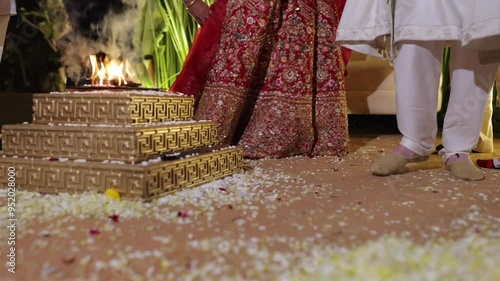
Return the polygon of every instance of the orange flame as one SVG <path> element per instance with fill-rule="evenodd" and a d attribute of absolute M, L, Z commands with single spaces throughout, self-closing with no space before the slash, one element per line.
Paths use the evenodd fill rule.
<path fill-rule="evenodd" d="M 91 80 L 92 86 L 106 86 L 113 85 L 113 82 L 117 83 L 118 86 L 125 85 L 127 84 L 125 77 L 124 70 L 124 62 L 108 61 L 98 61 L 96 55 L 90 55 L 90 61 L 92 69 L 92 75 Z"/>

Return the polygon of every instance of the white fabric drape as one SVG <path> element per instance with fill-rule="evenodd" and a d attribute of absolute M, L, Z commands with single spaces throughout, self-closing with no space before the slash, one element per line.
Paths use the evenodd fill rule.
<path fill-rule="evenodd" d="M 372 55 L 381 55 L 382 50 L 387 50 L 392 43 L 397 50 L 399 43 L 406 40 L 429 41 L 459 41 L 463 47 L 483 51 L 490 57 L 495 56 L 492 52 L 500 51 L 500 0 L 398 0 L 393 2 L 386 0 L 348 0 L 337 32 L 337 40 L 339 44 L 360 52 Z M 394 4 L 394 17 L 392 17 L 391 4 Z"/>

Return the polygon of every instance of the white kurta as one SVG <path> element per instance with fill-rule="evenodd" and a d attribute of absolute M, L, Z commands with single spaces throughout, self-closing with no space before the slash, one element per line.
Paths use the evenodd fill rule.
<path fill-rule="evenodd" d="M 384 49 L 388 49 L 392 42 L 397 49 L 399 43 L 406 40 L 433 41 L 460 41 L 463 47 L 483 51 L 500 50 L 500 0 L 494 0 L 364 0 L 348 0 L 338 27 L 337 38 L 339 44 L 360 52 L 379 56 Z M 391 7 L 394 3 L 394 19 Z"/>
<path fill-rule="evenodd" d="M 338 26 L 336 40 L 338 44 L 359 52 L 375 56 L 379 56 L 381 51 L 389 46 L 386 42 L 392 30 L 391 12 L 390 5 L 385 0 L 347 0 L 343 13 Z"/>
<path fill-rule="evenodd" d="M 16 1 L 14 0 L 10 0 L 10 15 L 15 15 L 17 14 Z"/>
<path fill-rule="evenodd" d="M 17 13 L 16 4 L 15 0 L 0 0 L 0 15 L 16 15 Z"/>

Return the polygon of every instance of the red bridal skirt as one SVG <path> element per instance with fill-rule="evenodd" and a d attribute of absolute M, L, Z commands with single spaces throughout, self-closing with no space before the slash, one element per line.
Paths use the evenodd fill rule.
<path fill-rule="evenodd" d="M 347 154 L 349 141 L 347 119 L 347 111 L 344 82 L 345 62 L 349 55 L 344 59 L 340 48 L 334 42 L 339 15 L 334 1 L 310 0 L 269 1 L 265 0 L 227 1 L 217 0 L 212 7 L 213 13 L 199 32 L 188 57 L 182 72 L 171 90 L 194 96 L 198 99 L 195 116 L 197 120 L 212 120 L 218 124 L 218 134 L 220 142 L 226 144 L 240 144 L 244 149 L 244 155 L 253 158 L 270 157 L 274 158 L 301 155 L 321 156 L 326 155 L 343 156 Z M 225 14 L 221 18 L 219 12 L 225 10 Z"/>

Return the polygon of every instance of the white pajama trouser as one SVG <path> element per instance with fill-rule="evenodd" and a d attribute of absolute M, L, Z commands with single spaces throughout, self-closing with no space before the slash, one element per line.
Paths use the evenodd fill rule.
<path fill-rule="evenodd" d="M 437 132 L 437 116 L 438 88 L 440 84 L 441 64 L 445 41 L 403 41 L 394 62 L 397 91 L 396 99 L 398 128 L 403 135 L 401 144 L 419 155 L 429 155 L 434 151 L 435 139 Z M 443 144 L 444 148 L 441 152 L 444 160 L 456 153 L 469 153 L 477 144 L 480 132 L 486 102 L 491 88 L 492 88 L 498 66 L 496 63 L 483 65 L 479 64 L 477 51 L 463 48 L 459 41 L 454 41 L 452 45 L 450 62 L 451 84 L 451 93 L 443 127 Z"/>

